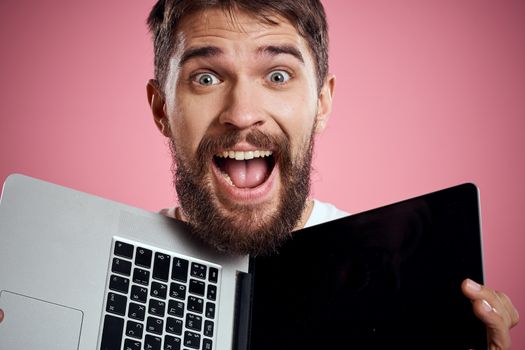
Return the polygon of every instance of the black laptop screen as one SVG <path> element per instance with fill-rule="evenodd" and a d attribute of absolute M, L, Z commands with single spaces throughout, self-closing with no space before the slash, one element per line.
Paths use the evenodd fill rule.
<path fill-rule="evenodd" d="M 254 278 L 250 350 L 276 349 L 487 349 L 484 326 L 473 315 L 470 302 L 462 295 L 460 287 L 462 280 L 468 277 L 483 283 L 478 198 L 477 188 L 469 183 L 299 231 L 276 254 L 252 259 L 251 267 Z"/>

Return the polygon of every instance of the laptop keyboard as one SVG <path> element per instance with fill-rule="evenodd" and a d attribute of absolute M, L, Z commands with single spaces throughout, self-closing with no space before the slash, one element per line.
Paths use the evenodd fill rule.
<path fill-rule="evenodd" d="M 115 238 L 113 242 L 110 268 L 106 289 L 101 342 L 100 349 L 105 350 L 210 350 L 215 349 L 215 332 L 217 325 L 218 285 L 220 285 L 220 266 L 210 263 L 136 243 L 125 239 Z"/>

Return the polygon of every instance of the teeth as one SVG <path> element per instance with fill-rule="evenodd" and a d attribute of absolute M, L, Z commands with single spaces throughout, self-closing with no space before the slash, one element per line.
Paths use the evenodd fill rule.
<path fill-rule="evenodd" d="M 237 160 L 245 160 L 262 157 L 267 157 L 273 154 L 273 152 L 271 151 L 263 150 L 249 151 L 243 152 L 245 151 L 233 151 L 229 150 L 231 151 L 224 151 L 217 154 L 216 153 L 216 157 L 223 158 L 229 158 Z"/>

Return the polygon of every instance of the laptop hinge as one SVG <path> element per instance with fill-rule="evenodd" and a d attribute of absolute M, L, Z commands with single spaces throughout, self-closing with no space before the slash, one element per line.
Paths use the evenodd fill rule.
<path fill-rule="evenodd" d="M 249 273 L 241 272 L 237 272 L 236 297 L 234 316 L 234 340 L 232 350 L 248 350 L 249 348 L 250 327 L 251 321 L 252 288 L 252 275 Z"/>

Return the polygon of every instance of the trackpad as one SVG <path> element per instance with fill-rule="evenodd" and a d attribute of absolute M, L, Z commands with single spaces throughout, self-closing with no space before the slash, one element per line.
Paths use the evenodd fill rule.
<path fill-rule="evenodd" d="M 4 319 L 0 326 L 1 349 L 78 349 L 83 313 L 78 310 L 6 291 L 0 291 L 0 306 L 4 311 Z"/>

